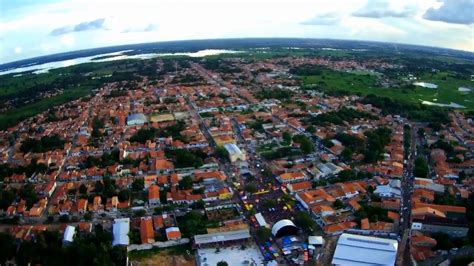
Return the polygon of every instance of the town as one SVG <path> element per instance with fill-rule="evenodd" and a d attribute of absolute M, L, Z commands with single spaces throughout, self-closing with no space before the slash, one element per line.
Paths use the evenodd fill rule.
<path fill-rule="evenodd" d="M 77 264 L 92 262 L 103 265 L 149 265 L 152 259 L 162 261 L 164 265 L 337 265 L 367 264 L 390 265 L 434 265 L 473 253 L 474 235 L 474 116 L 472 112 L 411 104 L 404 105 L 384 96 L 349 93 L 344 88 L 328 88 L 337 81 L 353 78 L 348 84 L 363 86 L 372 78 L 379 87 L 408 90 L 418 73 L 407 73 L 409 68 L 384 59 L 321 56 L 309 57 L 297 55 L 254 58 L 233 54 L 228 56 L 193 59 L 181 58 L 154 58 L 140 61 L 133 79 L 109 77 L 86 73 L 87 77 L 107 80 L 88 95 L 49 108 L 0 131 L 0 218 L 0 244 L 5 252 L 0 257 L 0 265 L 15 260 L 18 265 L 34 264 L 53 265 L 58 258 Z M 44 248 L 44 242 L 55 248 Z M 120 76 L 120 68 L 112 74 Z"/>

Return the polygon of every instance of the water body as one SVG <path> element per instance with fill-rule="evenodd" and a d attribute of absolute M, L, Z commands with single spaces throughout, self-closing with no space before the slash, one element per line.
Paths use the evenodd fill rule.
<path fill-rule="evenodd" d="M 127 50 L 111 53 L 107 53 L 91 56 L 52 62 L 42 64 L 32 65 L 11 69 L 5 71 L 1 71 L 0 75 L 10 74 L 14 73 L 31 72 L 35 74 L 46 73 L 50 70 L 86 63 L 97 62 L 103 62 L 130 59 L 148 59 L 167 56 L 178 56 L 201 57 L 223 54 L 241 53 L 244 51 L 239 51 L 219 49 L 207 49 L 194 52 L 160 53 L 149 53 L 130 55 L 124 54 L 134 50 Z M 16 76 L 22 75 L 20 74 Z"/>
<path fill-rule="evenodd" d="M 438 85 L 432 83 L 424 82 L 417 82 L 413 83 L 413 85 L 422 87 L 427 88 L 434 89 L 438 88 Z"/>
<path fill-rule="evenodd" d="M 465 106 L 452 102 L 449 104 L 436 103 L 428 101 L 422 101 L 421 103 L 425 105 L 437 106 L 441 107 L 458 108 L 465 108 Z"/>

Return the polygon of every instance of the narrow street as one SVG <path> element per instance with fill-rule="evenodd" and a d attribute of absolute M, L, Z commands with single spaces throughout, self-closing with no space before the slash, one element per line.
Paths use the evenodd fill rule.
<path fill-rule="evenodd" d="M 414 162 L 416 155 L 415 154 L 417 143 L 416 138 L 416 134 L 417 128 L 411 125 L 410 147 L 410 151 L 404 165 L 404 173 L 402 179 L 402 190 L 401 209 L 400 214 L 401 218 L 400 229 L 400 234 L 401 240 L 399 244 L 397 258 L 397 265 L 411 265 L 411 259 L 409 239 L 410 235 L 410 229 L 411 225 L 410 221 L 411 209 L 411 196 L 413 192 L 414 179 L 413 172 Z"/>

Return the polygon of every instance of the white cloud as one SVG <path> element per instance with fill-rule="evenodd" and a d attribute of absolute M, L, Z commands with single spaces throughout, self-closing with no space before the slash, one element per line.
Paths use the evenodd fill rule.
<path fill-rule="evenodd" d="M 474 0 L 458 0 L 452 1 L 444 0 L 442 4 L 439 8 L 429 8 L 423 16 L 426 20 L 440 21 L 448 23 L 463 24 L 474 24 Z"/>
<path fill-rule="evenodd" d="M 15 46 L 14 53 L 17 54 L 21 54 L 23 50 L 22 47 L 18 46 L 16 48 Z"/>
<path fill-rule="evenodd" d="M 0 35 L 3 39 L 2 44 L 3 51 L 0 55 L 0 62 L 4 62 L 42 55 L 67 51 L 122 44 L 173 40 L 240 37 L 296 37 L 358 39 L 424 44 L 474 50 L 472 43 L 472 26 L 459 24 L 457 28 L 452 28 L 452 24 L 429 21 L 422 17 L 429 8 L 439 8 L 444 4 L 436 0 L 375 0 L 240 0 L 114 0 L 71 0 L 58 3 L 39 5 L 24 12 L 0 19 Z M 51 32 L 57 28 L 66 29 L 63 35 L 50 36 Z M 18 46 L 29 47 L 20 54 L 5 52 L 12 51 Z M 353 17 L 353 13 L 366 16 Z"/>

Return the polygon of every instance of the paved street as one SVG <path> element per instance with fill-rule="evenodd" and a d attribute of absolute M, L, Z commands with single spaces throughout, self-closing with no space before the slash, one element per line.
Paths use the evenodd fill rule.
<path fill-rule="evenodd" d="M 411 259 L 409 239 L 410 235 L 410 228 L 411 203 L 411 196 L 413 192 L 414 178 L 413 173 L 414 161 L 416 156 L 415 153 L 417 144 L 416 137 L 417 128 L 411 125 L 410 147 L 410 151 L 406 160 L 404 164 L 404 173 L 402 179 L 402 192 L 401 209 L 400 230 L 399 234 L 401 238 L 401 241 L 399 245 L 397 257 L 397 265 L 411 265 Z"/>

